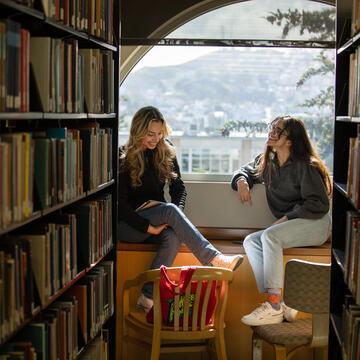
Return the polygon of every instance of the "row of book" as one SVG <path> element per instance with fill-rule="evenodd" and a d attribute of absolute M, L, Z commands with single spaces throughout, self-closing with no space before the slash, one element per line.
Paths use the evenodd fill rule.
<path fill-rule="evenodd" d="M 102 329 L 102 332 L 101 337 L 97 337 L 87 348 L 83 355 L 80 357 L 84 360 L 91 360 L 95 359 L 100 360 L 109 360 L 109 349 L 110 337 L 110 333 L 108 329 Z"/>
<path fill-rule="evenodd" d="M 354 296 L 355 302 L 360 305 L 360 259 L 359 255 L 360 249 L 360 212 L 350 210 L 346 212 L 345 244 L 344 255 L 344 280 L 353 296 Z"/>
<path fill-rule="evenodd" d="M 18 3 L 25 6 L 32 8 L 36 7 L 34 6 L 36 1 L 34 0 L 14 0 L 14 2 Z"/>
<path fill-rule="evenodd" d="M 65 293 L 65 296 L 75 297 L 79 304 L 79 310 L 78 314 L 81 336 L 79 340 L 80 344 L 86 344 L 97 335 L 105 321 L 114 314 L 114 288 L 113 284 L 114 278 L 113 274 L 114 268 L 114 263 L 111 261 L 103 261 L 96 267 L 91 270 L 86 276 L 82 278 L 72 287 Z"/>
<path fill-rule="evenodd" d="M 111 50 L 90 49 L 79 48 L 78 39 L 65 39 L 46 37 L 33 37 L 28 30 L 21 28 L 21 24 L 11 19 L 0 20 L 0 112 L 11 111 L 23 112 L 34 111 L 65 113 L 110 113 L 114 111 L 114 61 Z"/>
<path fill-rule="evenodd" d="M 44 136 L 35 138 L 34 173 L 35 190 L 40 200 L 40 208 L 44 209 L 62 202 L 67 201 L 77 196 L 82 195 L 83 191 L 88 191 L 94 189 L 98 186 L 111 180 L 112 176 L 112 128 L 100 128 L 97 122 L 79 124 L 80 129 L 56 128 L 49 128 L 45 131 L 35 133 L 36 136 Z"/>
<path fill-rule="evenodd" d="M 113 0 L 63 0 L 59 1 L 53 0 L 42 0 L 43 9 L 46 16 L 54 19 L 79 31 L 85 32 L 91 35 L 102 39 L 106 42 L 112 44 L 113 42 L 113 31 L 112 27 L 113 23 Z"/>
<path fill-rule="evenodd" d="M 0 134 L 0 166 L 2 173 L 0 180 L 0 229 L 5 228 L 12 224 L 30 216 L 34 210 L 46 209 L 59 203 L 65 202 L 83 194 L 83 192 L 93 190 L 98 186 L 111 180 L 113 176 L 112 169 L 112 128 L 101 129 L 98 122 L 80 123 L 81 129 L 51 128 L 33 133 L 29 132 Z"/>
<path fill-rule="evenodd" d="M 359 47 L 357 47 L 354 52 L 349 55 L 350 60 L 349 69 L 349 90 L 348 113 L 349 116 L 360 116 L 360 105 L 359 107 L 360 101 L 360 66 Z"/>
<path fill-rule="evenodd" d="M 11 223 L 20 221 L 33 213 L 34 172 L 34 147 L 31 133 L 22 132 L 24 133 L 4 134 L 0 134 L 0 166 L 1 170 L 0 183 L 0 229 L 5 227 Z"/>
<path fill-rule="evenodd" d="M 30 110 L 30 86 L 29 82 L 30 74 L 29 64 L 30 54 L 30 32 L 24 28 L 17 22 L 8 19 L 0 21 L 0 111 L 18 111 L 25 112 Z"/>
<path fill-rule="evenodd" d="M 31 250 L 29 241 L 18 240 L 18 241 L 2 239 L 0 249 L 0 340 L 5 339 L 7 335 L 15 331 L 23 323 L 25 319 L 30 318 L 34 310 L 34 295 L 33 274 Z"/>
<path fill-rule="evenodd" d="M 112 261 L 103 261 L 100 265 L 93 269 L 59 299 L 45 309 L 36 320 L 27 325 L 15 336 L 14 340 L 6 344 L 1 349 L 2 355 L 10 354 L 15 351 L 23 352 L 28 356 L 23 359 L 73 360 L 77 358 L 79 351 L 89 343 L 89 351 L 101 356 L 92 359 L 107 359 L 109 338 L 107 330 L 102 328 L 107 319 L 114 314 L 113 286 L 114 274 L 114 265 Z M 33 353 L 37 356 L 32 357 Z"/>
<path fill-rule="evenodd" d="M 349 139 L 349 152 L 348 163 L 347 186 L 347 195 L 349 199 L 351 199 L 354 205 L 358 209 L 360 209 L 360 168 L 359 164 L 360 160 L 360 124 L 358 124 L 357 129 L 357 138 L 351 137 Z"/>
<path fill-rule="evenodd" d="M 344 303 L 342 310 L 342 331 L 343 339 L 342 354 L 344 360 L 356 360 L 360 358 L 360 306 L 354 303 L 353 298 L 349 295 L 345 295 Z"/>
<path fill-rule="evenodd" d="M 113 44 L 113 11 L 114 5 L 113 0 L 41 0 L 41 6 L 45 16 L 53 19 L 63 24 L 71 27 L 79 31 L 84 32 L 101 39 L 110 44 Z M 35 0 L 17 0 L 16 2 L 29 7 L 34 8 Z"/>
<path fill-rule="evenodd" d="M 23 229 L 15 234 L 0 240 L 0 340 L 4 339 L 15 330 L 27 319 L 31 317 L 34 310 L 38 305 L 45 306 L 48 301 L 77 276 L 78 272 L 87 268 L 108 253 L 112 246 L 111 199 L 111 194 L 99 197 L 91 201 L 85 201 L 77 204 L 71 209 L 72 213 L 52 215 L 51 223 L 37 223 Z"/>

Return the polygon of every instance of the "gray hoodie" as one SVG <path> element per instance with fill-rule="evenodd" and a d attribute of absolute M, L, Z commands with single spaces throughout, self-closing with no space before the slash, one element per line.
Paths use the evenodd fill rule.
<path fill-rule="evenodd" d="M 271 183 L 269 187 L 265 180 L 266 193 L 268 204 L 271 211 L 276 218 L 280 218 L 286 215 L 288 219 L 302 218 L 313 219 L 322 218 L 329 210 L 329 200 L 324 182 L 318 169 L 311 164 L 304 161 L 293 161 L 290 156 L 285 163 L 279 167 L 276 154 L 271 161 Z M 263 183 L 256 175 L 257 169 L 259 165 L 261 155 L 258 155 L 255 160 L 242 167 L 234 173 L 231 182 L 231 186 L 233 190 L 237 191 L 237 179 L 244 178 L 251 189 L 255 183 Z"/>

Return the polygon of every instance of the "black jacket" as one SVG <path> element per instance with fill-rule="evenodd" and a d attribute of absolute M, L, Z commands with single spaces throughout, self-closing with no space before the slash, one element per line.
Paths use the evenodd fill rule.
<path fill-rule="evenodd" d="M 139 206 L 147 200 L 156 200 L 165 202 L 164 191 L 165 182 L 161 182 L 158 178 L 155 169 L 153 159 L 153 154 L 157 149 L 151 150 L 147 149 L 144 154 L 145 156 L 145 166 L 144 173 L 141 179 L 142 183 L 141 187 L 132 188 L 130 184 L 130 176 L 128 171 L 124 171 L 120 163 L 119 184 L 118 192 L 119 190 L 119 212 L 118 210 L 119 219 L 124 221 L 134 228 L 142 232 L 147 232 L 149 221 L 134 211 Z M 172 179 L 169 183 L 169 193 L 171 198 L 171 202 L 173 203 L 183 210 L 185 205 L 186 195 L 186 189 L 181 177 L 179 166 L 176 158 L 173 159 L 173 171 L 179 176 L 175 179 Z"/>

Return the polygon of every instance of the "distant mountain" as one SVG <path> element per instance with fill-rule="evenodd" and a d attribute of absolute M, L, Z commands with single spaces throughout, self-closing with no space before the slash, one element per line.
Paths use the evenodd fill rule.
<path fill-rule="evenodd" d="M 183 119 L 190 117 L 196 122 L 197 118 L 209 117 L 214 111 L 224 111 L 223 121 L 240 119 L 247 120 L 260 120 L 269 115 L 278 115 L 284 113 L 296 113 L 305 111 L 297 106 L 306 99 L 316 94 L 333 83 L 334 79 L 330 77 L 319 77 L 300 89 L 296 89 L 296 82 L 307 69 L 312 66 L 315 52 L 308 49 L 291 49 L 249 48 L 240 50 L 236 48 L 222 48 L 216 51 L 180 65 L 157 67 L 146 67 L 130 74 L 121 87 L 121 95 L 128 99 L 122 103 L 122 112 L 127 115 L 132 116 L 136 110 L 142 106 L 151 104 L 158 107 L 168 119 L 174 121 L 173 128 L 180 127 Z"/>

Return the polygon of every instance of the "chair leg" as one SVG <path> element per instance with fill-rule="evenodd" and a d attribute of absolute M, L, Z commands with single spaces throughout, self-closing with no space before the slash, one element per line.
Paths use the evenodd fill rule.
<path fill-rule="evenodd" d="M 275 351 L 275 359 L 278 360 L 286 360 L 287 357 L 286 350 L 285 346 L 281 345 L 273 344 Z"/>
<path fill-rule="evenodd" d="M 152 341 L 151 358 L 149 359 L 154 360 L 159 360 L 160 354 L 160 334 L 155 332 L 154 333 Z"/>
<path fill-rule="evenodd" d="M 215 340 L 213 339 L 208 339 L 206 342 L 206 347 L 207 351 L 206 353 L 204 352 L 201 353 L 201 360 L 210 360 L 217 359 L 215 344 Z"/>
<path fill-rule="evenodd" d="M 328 348 L 326 347 L 318 347 L 313 349 L 314 360 L 325 360 L 329 357 L 327 357 L 328 353 Z"/>
<path fill-rule="evenodd" d="M 126 341 L 123 340 L 122 342 L 121 351 L 122 356 L 121 359 L 126 360 L 128 359 L 127 354 L 127 345 Z"/>
<path fill-rule="evenodd" d="M 252 338 L 252 360 L 261 360 L 262 358 L 262 346 L 263 340 L 255 333 L 253 333 Z"/>
<path fill-rule="evenodd" d="M 224 336 L 224 332 L 221 328 L 221 330 L 218 330 L 217 335 L 215 339 L 215 345 L 217 357 L 218 360 L 227 360 L 226 349 Z"/>

